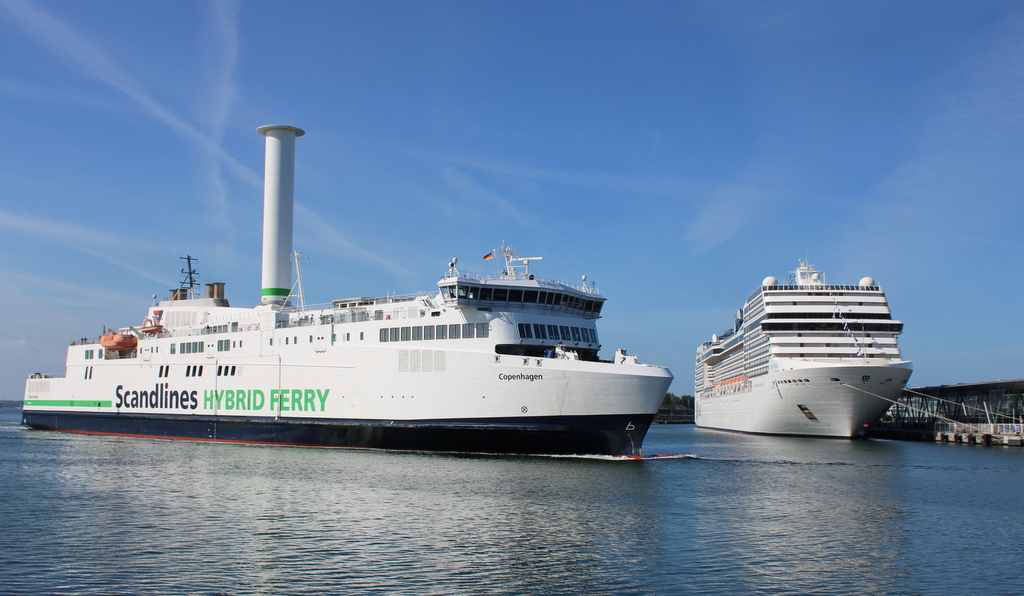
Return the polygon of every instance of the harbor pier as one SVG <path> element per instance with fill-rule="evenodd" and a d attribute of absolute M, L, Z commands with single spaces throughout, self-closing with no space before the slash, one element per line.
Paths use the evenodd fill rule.
<path fill-rule="evenodd" d="M 1019 379 L 914 388 L 904 389 L 885 416 L 870 426 L 868 437 L 902 440 L 916 440 L 978 445 L 1024 446 L 1024 378 Z"/>

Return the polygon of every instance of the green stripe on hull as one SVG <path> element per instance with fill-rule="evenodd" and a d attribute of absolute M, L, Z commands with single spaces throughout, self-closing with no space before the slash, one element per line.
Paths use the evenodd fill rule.
<path fill-rule="evenodd" d="M 112 401 L 78 400 L 50 400 L 30 399 L 24 401 L 24 406 L 46 406 L 51 407 L 55 406 L 68 407 L 104 407 L 108 408 L 112 407 Z"/>

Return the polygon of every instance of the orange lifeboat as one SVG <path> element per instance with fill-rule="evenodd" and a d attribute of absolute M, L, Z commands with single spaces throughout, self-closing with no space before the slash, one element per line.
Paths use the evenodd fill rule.
<path fill-rule="evenodd" d="M 121 334 L 112 332 L 100 338 L 100 345 L 109 350 L 114 351 L 119 351 L 128 350 L 136 347 L 138 340 L 134 335 Z"/>
<path fill-rule="evenodd" d="M 148 334 L 159 334 L 163 330 L 163 326 L 161 324 L 155 323 L 150 319 L 146 318 L 148 319 L 144 319 L 141 329 L 142 332 Z"/>

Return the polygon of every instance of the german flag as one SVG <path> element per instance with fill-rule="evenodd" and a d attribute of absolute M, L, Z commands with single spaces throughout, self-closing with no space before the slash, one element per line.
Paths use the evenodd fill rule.
<path fill-rule="evenodd" d="M 483 260 L 489 260 L 493 258 L 493 251 L 483 256 Z"/>

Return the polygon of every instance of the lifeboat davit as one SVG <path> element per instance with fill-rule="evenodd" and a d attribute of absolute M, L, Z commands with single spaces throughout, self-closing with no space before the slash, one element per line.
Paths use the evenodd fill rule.
<path fill-rule="evenodd" d="M 134 335 L 115 333 L 111 333 L 100 337 L 100 345 L 109 350 L 116 351 L 128 350 L 136 347 L 138 340 Z"/>
<path fill-rule="evenodd" d="M 148 334 L 159 334 L 163 330 L 163 326 L 161 324 L 155 323 L 150 319 L 145 319 L 141 328 L 141 332 Z"/>

